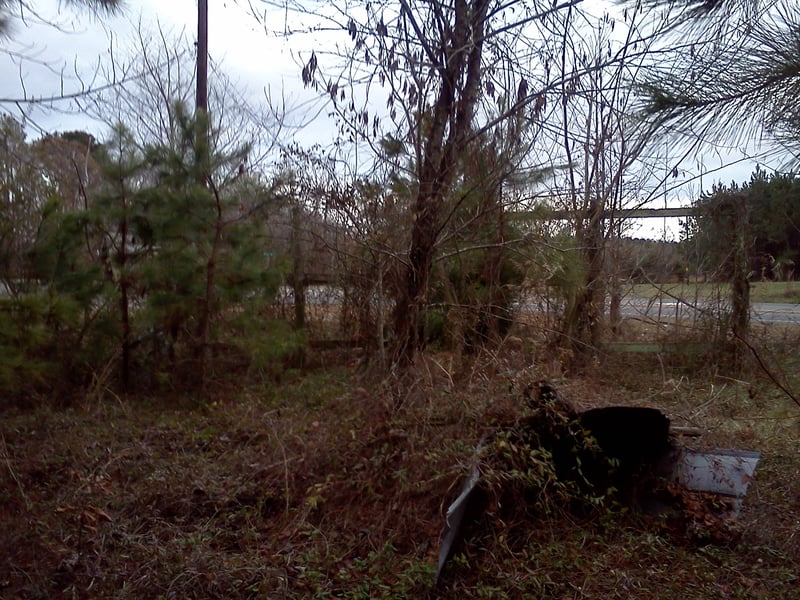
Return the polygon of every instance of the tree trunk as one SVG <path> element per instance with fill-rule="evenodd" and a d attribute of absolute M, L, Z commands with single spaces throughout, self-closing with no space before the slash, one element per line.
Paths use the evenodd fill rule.
<path fill-rule="evenodd" d="M 300 234 L 302 223 L 302 210 L 298 202 L 292 208 L 292 246 L 293 264 L 292 281 L 294 301 L 294 320 L 295 329 L 304 329 L 306 321 L 305 284 L 305 278 L 302 247 L 301 243 Z"/>
<path fill-rule="evenodd" d="M 737 194 L 731 197 L 731 233 L 733 245 L 732 258 L 732 305 L 731 326 L 734 339 L 732 353 L 733 365 L 735 370 L 739 370 L 742 365 L 742 361 L 749 335 L 750 307 L 750 288 L 748 278 L 748 257 L 746 241 L 747 207 L 745 197 L 741 194 Z"/>
<path fill-rule="evenodd" d="M 113 261 L 119 272 L 119 302 L 121 333 L 120 379 L 123 392 L 128 393 L 130 382 L 131 343 L 130 302 L 130 282 L 127 270 L 128 254 L 127 242 L 128 234 L 127 198 L 124 186 L 120 179 L 120 199 L 123 215 L 118 223 L 117 230 L 120 240 L 113 257 Z M 113 286 L 114 274 L 112 265 L 106 264 L 106 275 Z"/>
<path fill-rule="evenodd" d="M 561 347 L 569 350 L 570 355 L 565 366 L 569 371 L 586 362 L 582 359 L 595 348 L 601 339 L 602 327 L 602 308 L 605 292 L 602 279 L 604 257 L 603 238 L 602 203 L 596 200 L 590 200 L 587 215 L 586 224 L 578 227 L 576 235 L 581 245 L 581 259 L 585 269 L 583 284 L 574 293 L 568 303 L 562 327 L 558 337 Z"/>
<path fill-rule="evenodd" d="M 502 277 L 505 260 L 505 214 L 502 202 L 502 189 L 497 185 L 494 189 L 487 191 L 487 205 L 485 209 L 490 215 L 493 211 L 496 216 L 495 238 L 492 240 L 493 246 L 488 249 L 486 262 L 482 278 L 488 290 L 485 305 L 480 307 L 481 311 L 479 326 L 479 331 L 486 342 L 495 342 L 499 340 L 502 330 L 502 321 L 509 318 L 507 296 L 503 287 Z"/>
<path fill-rule="evenodd" d="M 459 153 L 465 149 L 471 130 L 471 124 L 480 89 L 482 53 L 486 18 L 489 0 L 456 0 L 453 27 L 441 32 L 437 44 L 441 60 L 435 67 L 441 81 L 437 98 L 426 120 L 427 135 L 421 144 L 420 163 L 418 168 L 419 184 L 414 205 L 414 220 L 408 261 L 398 294 L 394 315 L 394 361 L 402 367 L 412 363 L 423 342 L 420 333 L 420 317 L 427 295 L 436 243 L 443 224 L 443 208 L 449 188 L 456 175 Z"/>
<path fill-rule="evenodd" d="M 411 248 L 409 259 L 394 315 L 395 358 L 402 367 L 412 363 L 415 353 L 422 347 L 422 338 L 420 328 L 422 308 L 425 304 L 430 276 L 436 239 L 438 234 L 442 201 L 439 194 L 430 191 L 425 197 L 420 193 L 417 198 L 416 209 L 417 217 L 413 226 Z"/>
<path fill-rule="evenodd" d="M 120 276 L 119 282 L 120 290 L 120 314 L 122 330 L 121 351 L 121 383 L 123 391 L 127 393 L 129 389 L 130 377 L 131 334 L 129 289 L 130 285 L 127 269 L 127 250 L 126 246 L 127 230 L 127 220 L 124 216 L 119 227 L 121 239 L 117 260 Z"/>
<path fill-rule="evenodd" d="M 216 187 L 209 182 L 214 197 L 216 210 L 213 241 L 209 256 L 205 266 L 205 293 L 201 300 L 200 315 L 196 329 L 195 352 L 195 360 L 196 368 L 194 381 L 197 389 L 204 390 L 207 377 L 207 368 L 210 324 L 216 302 L 215 291 L 218 254 L 222 240 L 223 219 L 222 202 Z"/>

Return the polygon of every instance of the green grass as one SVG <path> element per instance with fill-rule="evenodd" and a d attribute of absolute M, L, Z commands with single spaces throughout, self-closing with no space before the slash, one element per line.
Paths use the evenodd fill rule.
<path fill-rule="evenodd" d="M 714 283 L 666 283 L 664 284 L 636 284 L 627 292 L 632 296 L 642 298 L 664 298 L 677 297 L 691 301 L 695 299 L 706 299 L 719 297 L 726 298 L 730 295 L 730 284 Z M 751 302 L 758 303 L 800 303 L 800 282 L 751 282 Z"/>

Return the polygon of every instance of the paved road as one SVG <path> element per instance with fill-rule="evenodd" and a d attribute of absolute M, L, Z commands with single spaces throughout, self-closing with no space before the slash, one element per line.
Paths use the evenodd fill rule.
<path fill-rule="evenodd" d="M 757 303 L 752 306 L 752 318 L 757 321 L 765 323 L 786 324 L 800 324 L 800 305 L 796 304 L 780 303 Z"/>
<path fill-rule="evenodd" d="M 621 310 L 623 316 L 634 317 L 645 317 L 657 319 L 666 319 L 678 317 L 685 318 L 692 318 L 696 311 L 713 307 L 709 302 L 701 301 L 697 308 L 674 300 L 650 301 L 640 298 L 625 298 L 622 303 Z M 756 322 L 775 324 L 800 324 L 800 305 L 785 303 L 754 303 L 751 307 L 751 318 Z"/>

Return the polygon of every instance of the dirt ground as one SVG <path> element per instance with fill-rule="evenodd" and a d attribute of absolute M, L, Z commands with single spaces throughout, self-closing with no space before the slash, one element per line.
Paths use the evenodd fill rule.
<path fill-rule="evenodd" d="M 0 596 L 14 598 L 548 598 L 618 599 L 800 598 L 800 410 L 755 364 L 733 377 L 692 358 L 608 354 L 580 376 L 553 379 L 565 399 L 578 408 L 614 404 L 654 406 L 663 410 L 674 424 L 699 428 L 705 433 L 689 443 L 701 447 L 731 447 L 759 451 L 763 454 L 740 516 L 734 524 L 690 519 L 675 525 L 610 504 L 578 515 L 555 503 L 539 503 L 546 510 L 533 510 L 522 498 L 506 497 L 504 506 L 492 505 L 454 558 L 438 587 L 432 588 L 443 516 L 483 436 L 523 415 L 522 388 L 550 372 L 545 359 L 516 341 L 511 347 L 466 358 L 431 352 L 404 381 L 380 381 L 351 366 L 329 367 L 287 377 L 283 383 L 228 390 L 207 401 L 177 396 L 79 401 L 69 408 L 5 408 L 0 426 Z M 764 353 L 776 376 L 792 391 L 800 382 L 791 339 Z"/>

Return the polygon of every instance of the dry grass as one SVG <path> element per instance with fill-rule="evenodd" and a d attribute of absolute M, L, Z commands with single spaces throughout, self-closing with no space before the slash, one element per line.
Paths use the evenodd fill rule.
<path fill-rule="evenodd" d="M 277 386 L 233 391 L 201 406 L 188 399 L 109 399 L 66 410 L 5 410 L 0 431 L 0 595 L 9 597 L 152 598 L 422 598 L 800 598 L 800 501 L 799 410 L 756 371 L 730 379 L 705 366 L 650 356 L 604 358 L 583 376 L 559 382 L 566 398 L 581 407 L 612 403 L 653 405 L 664 409 L 678 423 L 707 429 L 699 444 L 757 449 L 764 454 L 738 524 L 738 544 L 700 545 L 695 538 L 667 530 L 658 521 L 605 509 L 580 518 L 557 509 L 547 516 L 514 506 L 493 510 L 454 561 L 438 591 L 430 591 L 443 513 L 479 439 L 494 426 L 518 416 L 520 388 L 543 373 L 541 367 L 528 366 L 530 354 L 514 348 L 465 360 L 445 354 L 429 355 L 411 376 L 390 386 L 341 368 L 316 371 Z M 770 357 L 779 363 L 789 385 L 797 389 L 797 360 L 776 344 Z"/>

